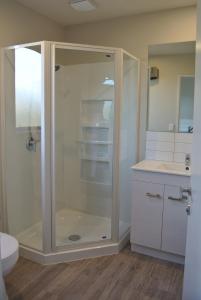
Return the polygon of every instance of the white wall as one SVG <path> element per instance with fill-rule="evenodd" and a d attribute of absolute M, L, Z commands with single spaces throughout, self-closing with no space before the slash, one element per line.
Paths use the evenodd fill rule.
<path fill-rule="evenodd" d="M 62 27 L 56 23 L 45 17 L 37 13 L 30 9 L 25 7 L 18 3 L 12 0 L 0 0 L 0 47 L 16 44 L 36 41 L 43 40 L 64 40 L 64 32 Z"/>
<path fill-rule="evenodd" d="M 124 17 L 103 21 L 66 27 L 66 33 L 65 37 L 67 42 L 73 42 L 93 44 L 119 47 L 123 48 L 144 61 L 147 62 L 148 56 L 148 45 L 189 41 L 195 40 L 196 36 L 196 7 L 188 7 L 158 12 Z M 141 76 L 141 110 L 140 114 L 141 118 L 140 127 L 141 136 L 140 145 L 140 159 L 144 158 L 145 148 L 146 114 L 147 108 L 146 77 L 146 67 L 143 63 L 142 67 L 143 73 Z"/>
<path fill-rule="evenodd" d="M 147 46 L 152 44 L 169 43 L 195 40 L 196 34 L 196 7 L 189 7 L 187 8 L 183 8 L 152 13 L 124 17 L 103 21 L 66 27 L 66 41 L 71 42 L 87 43 L 118 47 L 124 48 L 132 54 L 143 59 L 147 60 L 148 48 Z"/>
<path fill-rule="evenodd" d="M 149 58 L 149 66 L 156 66 L 159 70 L 159 79 L 149 81 L 149 94 L 148 117 L 148 131 L 169 131 L 169 124 L 174 124 L 177 129 L 178 123 L 178 113 L 179 79 L 179 75 L 194 75 L 195 71 L 195 55 L 191 54 L 187 55 L 171 55 L 153 56 Z"/>

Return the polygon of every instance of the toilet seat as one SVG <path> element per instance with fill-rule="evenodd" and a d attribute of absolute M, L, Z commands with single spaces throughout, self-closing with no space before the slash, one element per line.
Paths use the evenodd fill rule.
<path fill-rule="evenodd" d="M 1 241 L 0 243 L 1 247 L 1 261 L 2 265 L 3 273 L 4 276 L 9 273 L 16 263 L 19 257 L 19 244 L 17 240 L 13 237 L 9 235 L 2 233 L 0 233 L 0 237 Z"/>

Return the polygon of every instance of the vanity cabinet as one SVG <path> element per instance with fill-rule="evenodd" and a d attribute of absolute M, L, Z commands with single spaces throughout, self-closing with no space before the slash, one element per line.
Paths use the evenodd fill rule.
<path fill-rule="evenodd" d="M 162 233 L 162 242 L 161 249 L 164 251 L 173 253 L 185 256 L 186 234 L 187 224 L 186 203 L 179 201 L 180 197 L 180 187 L 175 186 L 171 186 L 165 185 L 164 200 L 163 220 Z"/>
<path fill-rule="evenodd" d="M 132 215 L 131 238 L 131 242 L 132 250 L 146 254 L 179 262 L 184 262 L 177 257 L 184 257 L 185 253 L 187 218 L 186 210 L 187 204 L 181 200 L 181 187 L 189 187 L 190 183 L 190 177 L 185 176 L 181 176 L 161 174 L 156 174 L 149 172 L 134 171 L 134 174 L 132 182 Z"/>
<path fill-rule="evenodd" d="M 160 184 L 154 184 L 147 182 L 134 181 L 132 184 L 133 199 L 132 212 L 132 226 L 133 230 L 131 230 L 131 240 L 137 244 L 157 249 L 161 249 L 161 230 L 162 226 L 163 206 L 163 200 L 164 186 Z"/>

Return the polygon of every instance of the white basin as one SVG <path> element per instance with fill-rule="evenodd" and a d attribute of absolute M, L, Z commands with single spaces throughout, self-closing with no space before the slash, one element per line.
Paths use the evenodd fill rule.
<path fill-rule="evenodd" d="M 187 176 L 191 176 L 191 170 L 186 169 L 186 168 L 185 164 L 181 163 L 168 162 L 160 161 L 146 160 L 144 160 L 137 164 L 132 167 L 133 170 L 139 170 L 152 172 L 165 173 L 170 174 Z"/>

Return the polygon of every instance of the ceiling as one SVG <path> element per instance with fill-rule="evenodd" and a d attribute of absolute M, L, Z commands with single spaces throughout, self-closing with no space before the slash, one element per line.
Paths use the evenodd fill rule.
<path fill-rule="evenodd" d="M 130 0 L 91 0 L 96 3 L 97 9 L 90 12 L 79 12 L 70 7 L 69 0 L 15 0 L 18 2 L 38 12 L 63 25 L 68 25 L 92 22 L 102 20 L 123 16 L 143 13 L 156 11 L 187 6 L 195 5 L 197 1 L 195 0 Z"/>
<path fill-rule="evenodd" d="M 149 56 L 165 55 L 169 55 L 188 54 L 195 54 L 195 41 L 187 42 L 173 43 L 165 44 L 161 44 L 149 46 Z"/>

